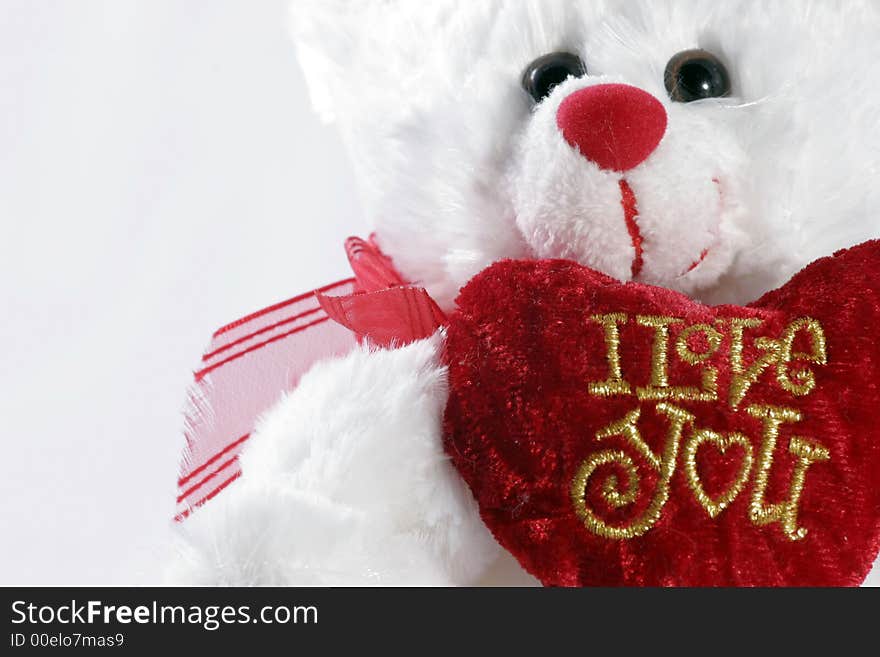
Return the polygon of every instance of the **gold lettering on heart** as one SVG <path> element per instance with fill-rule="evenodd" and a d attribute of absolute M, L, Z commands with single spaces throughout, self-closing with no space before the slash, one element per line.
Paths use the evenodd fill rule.
<path fill-rule="evenodd" d="M 614 539 L 628 539 L 640 536 L 652 528 L 659 518 L 669 494 L 669 483 L 673 475 L 681 437 L 684 425 L 693 419 L 692 415 L 670 404 L 660 403 L 656 409 L 669 417 L 670 424 L 664 448 L 660 455 L 655 455 L 641 437 L 637 425 L 639 414 L 638 409 L 628 414 L 621 420 L 610 425 L 596 435 L 597 441 L 616 436 L 622 436 L 659 473 L 659 480 L 654 495 L 645 511 L 629 525 L 619 527 L 610 525 L 597 516 L 587 504 L 586 495 L 589 480 L 599 466 L 615 463 L 623 469 L 628 479 L 627 489 L 623 494 L 608 490 L 619 483 L 615 477 L 607 479 L 603 488 L 603 497 L 614 506 L 621 506 L 620 502 L 633 503 L 639 487 L 639 477 L 633 460 L 623 450 L 602 450 L 587 458 L 577 470 L 570 489 L 570 493 L 577 515 L 589 530 L 598 535 Z"/>
<path fill-rule="evenodd" d="M 769 406 L 754 405 L 747 408 L 747 412 L 752 416 L 762 421 L 762 443 L 759 452 L 755 483 L 749 509 L 751 520 L 759 526 L 775 522 L 781 523 L 783 530 L 791 540 L 800 540 L 806 537 L 807 529 L 797 526 L 798 503 L 802 493 L 807 469 L 815 462 L 829 459 L 830 455 L 827 449 L 820 445 L 804 438 L 792 437 L 789 443 L 789 452 L 797 459 L 793 470 L 788 500 L 770 505 L 765 502 L 765 496 L 770 470 L 773 464 L 775 447 L 778 439 L 780 427 L 784 423 L 796 422 L 802 419 L 801 414 L 794 409 Z"/>
<path fill-rule="evenodd" d="M 650 351 L 648 385 L 634 387 L 626 380 L 621 359 L 621 329 L 631 318 L 623 312 L 591 316 L 604 332 L 606 379 L 588 383 L 588 393 L 595 396 L 632 396 L 642 401 L 657 400 L 656 409 L 669 423 L 662 452 L 656 454 L 639 433 L 640 406 L 595 433 L 599 443 L 619 439 L 653 471 L 656 483 L 647 506 L 635 519 L 621 526 L 604 521 L 588 502 L 588 487 L 600 467 L 606 474 L 599 491 L 601 499 L 612 509 L 621 509 L 638 502 L 642 481 L 635 458 L 622 449 L 603 449 L 585 459 L 574 474 L 569 491 L 576 514 L 588 530 L 602 537 L 621 540 L 643 535 L 657 523 L 668 500 L 680 450 L 682 454 L 683 476 L 697 504 L 713 519 L 725 512 L 745 489 L 754 471 L 753 484 L 748 506 L 748 518 L 758 528 L 777 523 L 788 540 L 804 540 L 808 529 L 798 525 L 798 510 L 808 471 L 813 464 L 831 459 L 829 449 L 814 441 L 796 435 L 789 438 L 787 456 L 790 474 L 787 500 L 768 503 L 767 490 L 782 425 L 800 422 L 803 414 L 792 408 L 749 403 L 743 411 L 760 424 L 760 438 L 756 448 L 746 434 L 735 432 L 725 434 L 696 426 L 696 416 L 669 401 L 708 402 L 719 400 L 719 371 L 717 359 L 728 336 L 729 388 L 723 399 L 735 413 L 766 371 L 776 371 L 768 380 L 795 398 L 810 394 L 817 386 L 816 374 L 808 365 L 827 365 L 826 337 L 819 322 L 806 316 L 789 322 L 777 337 L 766 335 L 750 336 L 750 363 L 745 358 L 747 331 L 760 331 L 765 321 L 756 317 L 719 318 L 713 323 L 686 323 L 682 318 L 654 315 L 635 315 L 634 324 L 651 330 L 643 334 Z M 740 468 L 726 490 L 714 497 L 707 494 L 697 464 L 697 454 L 701 447 L 714 447 L 722 456 L 734 445 L 742 452 Z M 670 381 L 670 358 L 700 369 L 700 386 L 673 385 Z M 685 438 L 685 428 L 690 426 L 690 434 Z"/>
<path fill-rule="evenodd" d="M 603 326 L 606 349 L 606 357 L 609 374 L 608 378 L 601 382 L 590 382 L 588 388 L 590 393 L 597 396 L 606 396 L 622 394 L 627 394 L 631 391 L 629 385 L 622 376 L 619 352 L 620 339 L 618 326 L 628 320 L 625 313 L 613 313 L 604 315 L 596 315 L 590 318 Z"/>
<path fill-rule="evenodd" d="M 692 386 L 669 386 L 668 376 L 669 326 L 675 324 L 683 322 L 677 318 L 662 316 L 636 316 L 636 322 L 642 326 L 653 328 L 655 333 L 652 348 L 650 384 L 645 387 L 637 387 L 636 392 L 639 399 L 663 400 L 661 399 L 711 401 L 717 399 L 716 374 L 714 368 L 705 368 L 702 372 L 702 390 Z M 685 349 L 680 349 L 687 355 L 683 360 L 689 364 L 698 364 L 712 355 L 695 354 Z M 682 333 L 689 332 L 703 324 L 686 328 Z"/>
<path fill-rule="evenodd" d="M 707 429 L 702 429 L 694 432 L 683 448 L 683 459 L 685 476 L 696 500 L 707 512 L 712 519 L 718 516 L 739 494 L 747 482 L 751 471 L 753 456 L 753 448 L 747 437 L 738 433 L 732 433 L 725 436 Z M 732 445 L 737 445 L 744 450 L 740 469 L 732 485 L 723 493 L 715 499 L 707 495 L 697 470 L 696 458 L 699 447 L 706 443 L 714 445 L 723 456 Z"/>
<path fill-rule="evenodd" d="M 724 329 L 730 335 L 727 353 L 731 374 L 727 398 L 730 408 L 737 409 L 765 371 L 774 367 L 776 384 L 783 390 L 794 396 L 805 396 L 816 388 L 815 373 L 803 363 L 827 364 L 826 340 L 820 322 L 808 317 L 798 318 L 787 325 L 779 337 L 755 336 L 750 343 L 757 354 L 747 365 L 744 356 L 747 330 L 760 329 L 764 323 L 759 317 L 716 319 L 715 326 L 705 323 L 685 324 L 684 320 L 670 316 L 636 315 L 634 319 L 637 325 L 652 330 L 648 385 L 633 388 L 626 378 L 621 363 L 621 342 L 620 327 L 628 324 L 630 317 L 623 312 L 590 316 L 591 321 L 603 327 L 607 375 L 604 380 L 587 382 L 588 393 L 595 396 L 634 396 L 642 400 L 662 400 L 711 402 L 719 399 L 717 366 L 709 362 L 720 352 L 725 336 Z M 670 359 L 673 355 L 687 365 L 700 368 L 700 386 L 672 384 L 669 379 Z M 810 341 L 810 351 L 795 351 L 794 344 L 801 333 Z M 706 349 L 696 351 L 691 344 L 691 339 L 700 335 Z M 671 330 L 684 325 L 673 340 Z"/>
<path fill-rule="evenodd" d="M 754 344 L 762 353 L 748 368 L 744 367 L 742 354 L 745 328 L 759 328 L 763 322 L 755 318 L 742 319 L 734 317 L 731 321 L 732 331 L 732 339 L 730 356 L 733 375 L 730 388 L 729 403 L 732 408 L 736 408 L 743 399 L 751 386 L 757 381 L 763 371 L 772 365 L 776 367 L 776 380 L 782 389 L 796 396 L 808 395 L 815 387 L 815 377 L 812 371 L 804 367 L 791 370 L 791 361 L 798 360 L 823 365 L 827 363 L 826 342 L 824 332 L 819 322 L 811 318 L 800 318 L 788 324 L 779 340 L 764 336 L 755 339 Z M 811 342 L 811 352 L 807 353 L 793 351 L 793 346 L 799 331 L 805 331 Z"/>
<path fill-rule="evenodd" d="M 621 449 L 600 450 L 584 460 L 575 472 L 569 491 L 576 515 L 590 532 L 603 537 L 618 540 L 630 539 L 643 535 L 656 524 L 668 499 L 685 427 L 693 424 L 696 416 L 667 402 L 660 402 L 655 409 L 667 418 L 669 425 L 661 454 L 655 453 L 641 436 L 638 426 L 640 409 L 635 409 L 596 433 L 596 440 L 602 442 L 619 437 L 641 457 L 657 475 L 657 482 L 648 506 L 636 519 L 622 526 L 609 524 L 590 508 L 587 497 L 591 479 L 601 466 L 616 465 L 626 477 L 626 486 L 621 489 L 618 476 L 610 472 L 601 487 L 601 497 L 612 508 L 621 508 L 637 501 L 641 480 L 634 458 Z M 808 470 L 812 464 L 830 459 L 828 448 L 806 438 L 791 436 L 788 452 L 794 459 L 787 501 L 770 504 L 765 500 L 770 471 L 774 463 L 774 453 L 782 424 L 801 421 L 801 414 L 791 408 L 751 405 L 746 413 L 762 422 L 761 445 L 758 453 L 753 488 L 748 508 L 749 519 L 756 527 L 779 523 L 785 536 L 791 541 L 802 540 L 807 534 L 807 529 L 798 526 L 798 507 Z M 685 477 L 697 503 L 714 519 L 729 507 L 746 486 L 753 468 L 753 446 L 747 436 L 736 432 L 724 435 L 708 429 L 693 427 L 681 450 Z M 712 444 L 723 454 L 734 445 L 743 449 L 742 463 L 734 480 L 725 492 L 713 499 L 705 491 L 697 468 L 696 457 L 700 445 Z"/>
<path fill-rule="evenodd" d="M 745 367 L 743 359 L 744 339 L 744 333 L 746 328 L 758 328 L 763 324 L 762 320 L 755 318 L 734 318 L 730 320 L 731 326 L 731 336 L 730 359 L 732 374 L 729 395 L 729 406 L 735 409 L 744 398 L 750 388 L 758 379 L 763 371 L 778 361 L 778 353 L 775 341 L 764 338 L 758 338 L 755 342 L 755 346 L 763 352 L 749 367 Z"/>
<path fill-rule="evenodd" d="M 792 360 L 802 360 L 821 365 L 827 364 L 826 342 L 824 333 L 819 322 L 810 318 L 801 318 L 788 325 L 780 339 L 780 363 L 777 367 L 777 379 L 780 387 L 794 395 L 800 396 L 808 394 L 815 388 L 815 377 L 813 372 L 805 367 L 793 370 L 789 370 L 789 365 Z M 798 331 L 803 331 L 809 336 L 812 350 L 808 353 L 792 351 Z"/>

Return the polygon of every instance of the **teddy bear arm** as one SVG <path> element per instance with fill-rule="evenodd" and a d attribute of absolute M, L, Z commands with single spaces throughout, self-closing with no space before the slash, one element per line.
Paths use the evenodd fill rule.
<path fill-rule="evenodd" d="M 361 345 L 344 357 L 317 363 L 293 390 L 264 415 L 241 457 L 242 477 L 182 524 L 177 559 L 169 579 L 185 584 L 278 585 L 334 585 L 371 584 L 394 585 L 446 585 L 474 583 L 497 555 L 499 549 L 479 517 L 474 500 L 443 452 L 441 426 L 447 398 L 446 368 L 438 360 L 444 336 L 440 333 L 398 349 L 377 349 Z"/>

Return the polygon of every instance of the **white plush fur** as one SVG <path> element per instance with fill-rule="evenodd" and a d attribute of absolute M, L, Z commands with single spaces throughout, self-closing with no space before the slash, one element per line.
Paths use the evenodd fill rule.
<path fill-rule="evenodd" d="M 479 270 L 503 256 L 566 256 L 627 279 L 632 255 L 613 178 L 573 152 L 553 127 L 555 107 L 569 90 L 607 80 L 623 81 L 652 93 L 667 107 L 670 128 L 658 151 L 632 173 L 646 239 L 644 281 L 678 288 L 710 301 L 746 301 L 781 282 L 812 259 L 878 234 L 880 187 L 874 183 L 880 161 L 878 42 L 880 11 L 875 1 L 727 0 L 432 0 L 295 0 L 293 26 L 303 67 L 324 116 L 336 120 L 352 153 L 366 207 L 376 223 L 381 244 L 406 276 L 422 283 L 449 309 L 460 286 Z M 670 101 L 663 86 L 663 70 L 673 54 L 696 46 L 710 50 L 727 63 L 734 95 L 686 105 Z M 571 80 L 535 109 L 519 85 L 523 69 L 536 57 L 561 49 L 581 55 L 589 76 Z M 716 225 L 723 236 L 699 268 L 683 278 L 680 274 L 710 242 Z M 724 199 L 719 209 L 710 178 L 718 175 Z"/>
<path fill-rule="evenodd" d="M 692 292 L 717 281 L 744 242 L 745 217 L 737 187 L 747 161 L 741 149 L 726 127 L 725 102 L 704 102 L 697 109 L 669 101 L 666 108 L 668 128 L 660 144 L 644 163 L 625 173 L 599 169 L 562 138 L 555 117 L 563 99 L 583 88 L 610 83 L 633 84 L 634 80 L 618 75 L 591 75 L 562 83 L 535 108 L 525 130 L 508 180 L 517 225 L 537 258 L 571 258 L 623 280 L 631 280 L 635 251 L 624 217 L 619 181 L 625 178 L 637 198 L 639 228 L 644 241 L 644 265 L 638 280 Z M 663 88 L 662 78 L 658 84 L 643 84 L 658 98 Z M 692 271 L 687 271 L 706 250 L 706 258 Z"/>
<path fill-rule="evenodd" d="M 745 302 L 774 287 L 812 259 L 880 234 L 880 40 L 880 6 L 867 0 L 475 0 L 295 0 L 292 24 L 298 52 L 319 113 L 339 127 L 353 158 L 365 207 L 375 220 L 380 244 L 404 276 L 425 286 L 444 308 L 452 308 L 459 287 L 482 268 L 504 257 L 567 257 L 628 280 L 634 253 L 620 207 L 619 174 L 602 171 L 563 140 L 555 122 L 556 108 L 574 90 L 611 81 L 634 85 L 654 95 L 666 108 L 669 127 L 655 153 L 625 176 L 636 194 L 645 250 L 641 281 L 680 289 L 710 302 Z M 268 415 L 243 458 L 243 479 L 185 523 L 189 537 L 179 575 L 191 582 L 266 583 L 462 583 L 475 581 L 497 551 L 441 450 L 440 421 L 445 400 L 444 372 L 436 363 L 441 337 L 396 351 L 358 351 L 337 362 L 321 364 Z M 671 102 L 663 86 L 663 70 L 673 54 L 692 47 L 710 50 L 726 63 L 734 86 L 731 97 L 685 104 Z M 536 107 L 520 86 L 521 72 L 534 58 L 561 49 L 579 54 L 588 76 L 564 82 Z M 494 582 L 513 581 L 515 569 L 500 569 Z M 686 271 L 705 249 L 707 258 L 691 272 Z"/>
<path fill-rule="evenodd" d="M 182 525 L 186 536 L 171 580 L 188 584 L 275 585 L 451 585 L 472 582 L 497 555 L 498 547 L 478 517 L 474 501 L 443 452 L 439 426 L 446 401 L 445 369 L 436 359 L 442 335 L 400 349 L 375 351 L 362 346 L 344 358 L 319 363 L 303 377 L 294 394 L 283 397 L 261 422 L 240 462 L 244 476 Z"/>

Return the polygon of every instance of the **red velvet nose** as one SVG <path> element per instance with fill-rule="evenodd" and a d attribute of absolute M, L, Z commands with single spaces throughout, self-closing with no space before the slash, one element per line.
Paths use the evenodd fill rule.
<path fill-rule="evenodd" d="M 667 116 L 663 105 L 652 95 L 638 88 L 622 84 L 602 84 L 581 89 L 572 93 L 563 100 L 557 111 L 557 124 L 567 142 L 578 149 L 580 153 L 603 169 L 623 172 L 635 167 L 646 159 L 655 149 L 664 135 L 667 123 Z"/>

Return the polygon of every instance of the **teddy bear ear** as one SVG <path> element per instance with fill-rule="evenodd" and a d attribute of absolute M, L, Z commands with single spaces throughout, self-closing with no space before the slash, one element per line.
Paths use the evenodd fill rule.
<path fill-rule="evenodd" d="M 334 101 L 339 92 L 350 82 L 354 72 L 354 64 L 362 47 L 363 34 L 378 13 L 393 11 L 400 0 L 293 0 L 290 6 L 290 26 L 299 61 L 304 74 L 314 108 L 324 122 L 332 123 L 339 117 Z"/>

